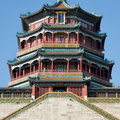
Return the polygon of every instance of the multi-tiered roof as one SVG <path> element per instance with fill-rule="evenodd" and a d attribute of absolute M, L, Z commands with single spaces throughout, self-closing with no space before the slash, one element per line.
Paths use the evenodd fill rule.
<path fill-rule="evenodd" d="M 67 3 L 66 0 L 58 0 L 53 6 L 45 5 L 38 11 L 34 13 L 30 13 L 20 16 L 22 21 L 23 33 L 17 33 L 18 40 L 18 44 L 20 52 L 17 54 L 17 58 L 11 61 L 7 61 L 11 72 L 11 81 L 9 84 L 10 87 L 16 87 L 29 86 L 35 84 L 44 84 L 44 86 L 47 81 L 47 84 L 55 84 L 55 82 L 65 82 L 65 84 L 77 84 L 75 85 L 85 84 L 89 87 L 103 87 L 113 85 L 109 82 L 111 75 L 112 67 L 114 63 L 104 58 L 104 54 L 102 52 L 104 49 L 104 45 L 106 34 L 104 33 L 100 33 L 100 24 L 102 17 L 101 15 L 91 14 L 85 11 L 78 5 L 72 6 Z"/>
<path fill-rule="evenodd" d="M 53 16 L 55 15 L 56 17 L 56 11 L 60 11 L 62 10 L 68 13 L 66 14 L 69 16 L 73 16 L 77 19 L 81 19 L 81 20 L 91 24 L 94 25 L 94 31 L 100 31 L 100 24 L 102 16 L 100 15 L 91 14 L 85 11 L 78 5 L 72 6 L 67 3 L 66 0 L 58 0 L 54 5 L 50 6 L 48 4 L 43 6 L 40 10 L 36 12 L 31 14 L 32 13 L 24 14 L 26 15 L 21 15 L 22 23 L 24 32 L 25 31 L 29 31 L 29 24 L 30 24 L 41 19 L 45 18 L 47 16 Z"/>

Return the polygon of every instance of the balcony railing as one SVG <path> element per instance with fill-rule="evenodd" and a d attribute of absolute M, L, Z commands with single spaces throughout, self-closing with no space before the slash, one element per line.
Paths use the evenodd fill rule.
<path fill-rule="evenodd" d="M 45 70 L 40 71 L 43 72 L 68 72 L 66 71 L 71 72 L 78 72 L 80 70 L 76 69 L 68 69 L 70 70 L 64 69 L 52 69 L 54 70 L 49 69 L 45 69 Z"/>
<path fill-rule="evenodd" d="M 67 43 L 67 41 L 45 41 L 44 44 L 53 44 L 51 43 L 57 44 L 78 44 L 78 42 L 76 41 L 70 41 Z"/>
<path fill-rule="evenodd" d="M 78 72 L 80 70 L 76 69 L 71 69 L 68 71 L 73 72 Z"/>
<path fill-rule="evenodd" d="M 21 113 L 25 113 L 25 112 L 33 107 L 38 104 L 41 103 L 47 99 L 52 98 L 69 98 L 70 100 L 78 102 L 80 104 L 81 104 L 97 113 L 98 114 L 99 114 L 105 118 L 109 120 L 118 120 L 120 119 L 116 117 L 107 112 L 100 108 L 96 106 L 85 100 L 74 94 L 69 92 L 59 92 L 55 93 L 55 92 L 53 93 L 47 93 L 43 95 L 27 105 L 12 113 L 6 117 L 5 117 L 1 120 L 9 120 L 13 118 L 13 119 L 17 117 L 15 116 L 19 116 Z"/>
<path fill-rule="evenodd" d="M 52 71 L 57 72 L 66 72 L 68 70 L 66 69 L 55 69 Z"/>
<path fill-rule="evenodd" d="M 91 76 L 101 79 L 103 79 L 107 81 L 110 79 L 108 78 L 106 78 L 96 74 L 90 73 L 86 71 L 83 70 L 83 74 L 84 73 Z"/>
<path fill-rule="evenodd" d="M 41 42 L 37 43 L 33 45 L 24 47 L 25 48 L 20 48 L 20 50 L 21 52 L 31 48 L 34 47 L 35 47 L 41 44 L 77 44 L 79 43 L 76 41 L 70 41 L 67 43 L 67 41 L 44 41 L 43 43 Z"/>
<path fill-rule="evenodd" d="M 12 81 L 23 78 L 24 77 L 26 77 L 30 75 L 38 72 L 38 70 L 34 71 L 33 71 L 29 73 L 26 73 L 24 74 L 11 79 Z"/>
<path fill-rule="evenodd" d="M 77 69 L 68 69 L 70 70 L 64 69 L 52 69 L 54 70 L 50 69 L 45 69 L 40 71 L 41 72 L 79 72 L 79 70 Z M 35 70 L 37 71 L 33 71 L 29 73 L 26 73 L 17 77 L 11 79 L 12 81 L 23 78 L 24 77 L 30 76 L 31 75 L 35 73 L 38 73 L 39 71 L 40 70 Z"/>

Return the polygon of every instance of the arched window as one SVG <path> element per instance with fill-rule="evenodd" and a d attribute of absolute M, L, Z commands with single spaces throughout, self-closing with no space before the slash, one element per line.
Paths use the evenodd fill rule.
<path fill-rule="evenodd" d="M 69 65 L 70 69 L 69 67 L 70 71 L 77 71 L 78 69 L 78 60 L 76 59 L 72 59 L 71 61 L 70 59 Z"/>
<path fill-rule="evenodd" d="M 58 33 L 56 34 L 55 35 L 55 41 L 53 42 L 58 43 L 65 43 L 66 38 L 66 34 L 64 33 Z"/>
<path fill-rule="evenodd" d="M 100 76 L 100 67 L 94 64 L 91 64 L 91 73 L 94 75 Z"/>
<path fill-rule="evenodd" d="M 54 71 L 57 71 L 62 72 L 66 71 L 67 67 L 67 60 L 61 59 L 56 59 L 54 62 Z"/>
<path fill-rule="evenodd" d="M 108 76 L 108 70 L 106 68 L 102 67 L 101 72 L 101 77 L 106 78 L 107 80 Z"/>
<path fill-rule="evenodd" d="M 40 62 L 42 62 L 42 71 L 46 72 L 44 71 L 50 71 L 52 69 L 51 66 L 51 60 L 47 59 L 44 59 Z"/>
<path fill-rule="evenodd" d="M 15 78 L 19 77 L 19 68 L 18 67 L 14 69 L 13 70 L 13 78 Z"/>
<path fill-rule="evenodd" d="M 83 71 L 88 72 L 89 72 L 89 63 L 87 61 L 83 60 L 82 63 L 82 67 Z"/>
<path fill-rule="evenodd" d="M 52 41 L 52 34 L 50 33 L 46 33 L 46 43 L 51 43 Z"/>
<path fill-rule="evenodd" d="M 76 33 L 71 33 L 70 36 L 70 43 L 76 43 L 77 39 L 76 37 Z"/>
<path fill-rule="evenodd" d="M 84 44 L 84 37 L 80 32 L 79 37 L 80 44 Z"/>
<path fill-rule="evenodd" d="M 96 44 L 96 49 L 99 50 L 101 49 L 101 44 L 97 39 Z"/>
<path fill-rule="evenodd" d="M 38 36 L 38 40 L 37 44 L 43 43 L 42 42 L 42 35 L 41 32 Z"/>
<path fill-rule="evenodd" d="M 24 50 L 25 49 L 26 41 L 24 39 L 21 43 L 21 49 Z"/>
<path fill-rule="evenodd" d="M 86 46 L 93 48 L 93 39 L 90 37 L 86 37 Z"/>
<path fill-rule="evenodd" d="M 38 60 L 37 60 L 32 63 L 32 67 L 31 72 L 34 72 L 38 70 Z"/>
<path fill-rule="evenodd" d="M 30 72 L 30 64 L 28 63 L 24 65 L 21 67 L 21 75 L 24 75 L 22 76 L 29 74 Z"/>
<path fill-rule="evenodd" d="M 36 37 L 34 36 L 30 38 L 29 37 L 28 43 L 29 45 L 27 46 L 32 47 L 36 45 Z"/>

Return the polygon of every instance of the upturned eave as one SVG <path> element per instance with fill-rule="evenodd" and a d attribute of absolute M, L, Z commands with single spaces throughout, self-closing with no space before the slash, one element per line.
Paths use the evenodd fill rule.
<path fill-rule="evenodd" d="M 74 56 L 79 55 L 84 53 L 84 49 L 79 49 L 75 51 L 77 52 L 59 52 L 61 51 L 57 52 L 59 51 L 55 52 L 56 51 L 49 52 L 45 52 L 45 49 L 41 48 L 43 49 L 38 49 L 37 51 L 32 54 L 30 54 L 30 55 L 26 57 L 26 56 L 21 58 L 17 58 L 13 60 L 9 61 L 8 60 L 8 65 L 17 65 L 18 64 L 26 61 L 36 57 L 39 56 L 47 56 L 45 55 L 50 56 L 57 56 L 59 53 L 59 56 L 69 56 L 73 55 Z"/>
<path fill-rule="evenodd" d="M 102 38 L 102 39 L 106 38 L 106 33 L 99 33 L 88 30 L 83 27 L 82 27 L 81 23 L 77 23 L 69 25 L 65 24 L 66 25 L 60 25 L 58 24 L 54 25 L 50 24 L 42 23 L 39 28 L 36 29 L 31 31 L 21 33 L 17 33 L 17 37 L 25 37 L 29 35 L 33 34 L 37 32 L 40 32 L 38 31 L 45 29 L 43 30 L 48 30 L 46 29 L 53 31 L 51 32 L 58 30 L 59 31 L 63 30 L 64 32 L 67 28 L 67 30 L 71 30 L 72 31 L 74 29 L 78 30 L 77 31 L 77 32 L 82 31 L 89 34 L 94 35 L 96 37 Z"/>
<path fill-rule="evenodd" d="M 84 52 L 85 57 L 92 60 L 97 61 L 99 63 L 101 63 L 108 66 L 113 66 L 114 65 L 114 61 L 110 61 L 106 59 L 101 58 L 94 55 L 90 54 L 86 52 Z"/>

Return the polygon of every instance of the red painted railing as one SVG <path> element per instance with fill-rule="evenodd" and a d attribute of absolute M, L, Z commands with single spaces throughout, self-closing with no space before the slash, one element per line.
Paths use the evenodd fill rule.
<path fill-rule="evenodd" d="M 78 44 L 78 42 L 77 41 L 69 42 L 68 43 L 65 41 L 44 41 L 43 43 L 41 42 L 34 45 L 25 47 L 26 48 L 21 48 L 20 51 L 21 52 L 26 50 L 37 46 L 41 44 L 41 45 L 44 44 Z"/>
<path fill-rule="evenodd" d="M 109 78 L 107 78 L 94 74 L 90 73 L 86 71 L 84 71 L 82 72 L 90 76 L 96 77 L 100 79 L 104 79 L 105 81 L 109 81 Z"/>
<path fill-rule="evenodd" d="M 54 70 L 50 69 L 46 69 L 39 71 L 40 70 L 33 71 L 29 73 L 27 73 L 23 75 L 19 76 L 15 78 L 10 79 L 12 80 L 12 81 L 23 78 L 24 77 L 26 77 L 39 72 L 81 72 L 77 69 L 68 69 L 70 70 L 64 69 L 52 69 Z M 109 78 L 107 78 L 94 74 L 88 72 L 83 70 L 83 73 L 87 74 L 87 75 L 95 77 L 100 79 L 104 79 L 105 81 L 109 81 Z"/>
<path fill-rule="evenodd" d="M 52 69 L 54 70 L 48 69 L 47 69 L 40 71 L 40 72 L 80 72 L 79 71 L 78 69 L 68 69 L 70 70 L 64 69 Z M 19 76 L 15 78 L 10 79 L 12 80 L 12 81 L 26 77 L 36 73 L 38 73 L 39 71 L 40 70 L 35 70 L 37 71 L 33 71 L 29 73 L 25 73 L 24 75 Z"/>

